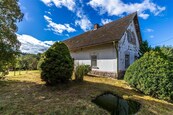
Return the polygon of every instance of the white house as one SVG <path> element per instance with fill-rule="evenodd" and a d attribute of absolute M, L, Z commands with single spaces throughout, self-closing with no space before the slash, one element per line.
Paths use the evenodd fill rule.
<path fill-rule="evenodd" d="M 142 41 L 138 19 L 137 12 L 134 13 L 129 15 L 125 17 L 115 21 L 109 23 L 101 27 L 100 28 L 98 24 L 94 25 L 94 30 L 89 31 L 64 41 L 64 42 L 68 47 L 70 50 L 72 58 L 73 57 L 75 65 L 85 64 L 87 65 L 91 65 L 92 69 L 91 75 L 92 74 L 103 76 L 108 76 L 116 78 L 121 78 L 128 67 L 131 64 L 137 59 L 141 41 Z"/>

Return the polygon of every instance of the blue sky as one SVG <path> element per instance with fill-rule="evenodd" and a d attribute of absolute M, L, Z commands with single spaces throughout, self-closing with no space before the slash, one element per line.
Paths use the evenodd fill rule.
<path fill-rule="evenodd" d="M 93 29 L 93 24 L 98 23 L 102 25 L 111 21 L 117 20 L 117 19 L 127 15 L 136 11 L 138 11 L 140 26 L 143 40 L 147 40 L 151 46 L 162 45 L 173 45 L 173 8 L 171 5 L 172 1 L 170 0 L 127 0 L 18 0 L 23 13 L 25 14 L 24 18 L 22 22 L 18 23 L 18 32 L 17 32 L 20 42 L 22 39 L 26 43 L 35 43 L 38 48 L 40 44 L 47 45 L 51 44 L 55 41 L 61 41 L 80 34 L 89 30 Z M 27 42 L 24 40 L 27 39 Z M 25 47 L 27 46 L 25 43 Z"/>

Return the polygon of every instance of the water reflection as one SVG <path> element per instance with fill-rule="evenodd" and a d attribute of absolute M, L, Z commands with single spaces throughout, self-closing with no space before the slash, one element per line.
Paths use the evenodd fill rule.
<path fill-rule="evenodd" d="M 113 115 L 133 115 L 139 111 L 140 107 L 140 103 L 136 102 L 137 101 L 127 100 L 123 99 L 123 98 L 109 92 L 102 94 L 94 99 L 93 101 L 92 99 L 92 102 L 99 106 L 108 111 Z"/>

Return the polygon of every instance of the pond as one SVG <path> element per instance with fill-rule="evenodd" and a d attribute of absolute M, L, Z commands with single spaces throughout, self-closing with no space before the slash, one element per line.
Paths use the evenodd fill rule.
<path fill-rule="evenodd" d="M 131 100 L 126 100 L 121 97 L 120 97 L 117 95 L 113 94 L 109 92 L 102 94 L 97 97 L 93 100 L 91 101 L 94 103 L 100 107 L 101 107 L 111 113 L 111 115 L 132 115 L 136 114 L 139 111 L 141 104 L 135 101 Z"/>

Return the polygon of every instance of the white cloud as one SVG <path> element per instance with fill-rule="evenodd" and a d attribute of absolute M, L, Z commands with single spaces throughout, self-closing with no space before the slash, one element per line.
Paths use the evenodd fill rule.
<path fill-rule="evenodd" d="M 151 35 L 150 38 L 154 38 L 154 35 Z"/>
<path fill-rule="evenodd" d="M 43 3 L 50 7 L 50 6 L 54 5 L 59 8 L 61 8 L 63 6 L 68 8 L 68 10 L 73 11 L 75 10 L 75 5 L 76 7 L 75 0 L 41 0 Z"/>
<path fill-rule="evenodd" d="M 75 25 L 80 27 L 83 31 L 87 31 L 87 30 L 91 29 L 92 24 L 89 19 L 84 13 L 83 8 L 84 4 L 83 6 L 83 1 L 81 0 L 75 1 L 77 0 L 41 0 L 42 2 L 48 6 L 50 6 L 54 5 L 58 8 L 61 8 L 63 6 L 68 8 L 68 9 L 76 14 L 77 18 L 75 21 Z M 46 20 L 48 20 L 50 24 L 47 26 L 49 26 L 49 30 L 52 30 L 57 33 L 62 33 L 65 28 L 68 29 L 66 28 L 71 29 L 68 31 L 72 32 L 76 31 L 76 30 L 70 27 L 69 24 L 65 25 L 67 24 L 62 25 L 58 24 L 58 25 L 51 21 L 53 20 L 48 17 L 48 18 L 44 16 Z M 78 4 L 74 3 L 77 2 L 78 2 Z M 79 8 L 79 4 L 81 5 Z M 50 28 L 51 27 L 53 28 Z"/>
<path fill-rule="evenodd" d="M 31 17 L 30 17 L 29 13 L 26 12 L 24 16 L 24 19 L 27 21 L 31 21 Z"/>
<path fill-rule="evenodd" d="M 53 22 L 51 18 L 45 15 L 44 16 L 45 20 L 48 22 L 48 26 L 47 24 L 48 29 L 46 29 L 54 32 L 57 34 L 61 34 L 65 31 L 70 32 L 68 33 L 72 32 L 74 32 L 77 31 L 73 28 L 69 26 L 71 25 L 67 24 L 63 24 L 65 25 L 54 23 L 56 22 Z"/>
<path fill-rule="evenodd" d="M 47 14 L 52 15 L 51 12 L 47 11 L 44 12 Z"/>
<path fill-rule="evenodd" d="M 79 19 L 76 20 L 75 23 L 76 26 L 80 26 L 80 28 L 84 31 L 90 30 L 92 26 L 92 24 L 88 18 L 84 13 L 82 9 L 80 8 L 78 8 L 76 14 Z"/>
<path fill-rule="evenodd" d="M 110 19 L 101 19 L 101 23 L 104 25 L 111 22 L 113 21 Z"/>
<path fill-rule="evenodd" d="M 149 14 L 140 13 L 139 15 L 138 13 L 138 16 L 144 19 L 148 19 L 149 15 Z"/>
<path fill-rule="evenodd" d="M 154 32 L 154 30 L 149 28 L 145 30 L 148 32 Z"/>
<path fill-rule="evenodd" d="M 33 54 L 42 53 L 48 49 L 54 42 L 55 44 L 55 41 L 41 41 L 29 35 L 24 35 L 26 34 L 21 35 L 17 34 L 17 37 L 20 42 L 21 42 L 21 46 L 20 48 L 21 52 L 25 53 L 29 53 Z"/>
<path fill-rule="evenodd" d="M 80 28 L 84 31 L 90 30 L 92 26 L 92 25 L 89 19 L 85 16 L 79 20 L 76 20 L 75 23 L 76 26 L 80 26 Z"/>
<path fill-rule="evenodd" d="M 78 3 L 77 5 L 76 2 L 75 4 L 76 0 L 41 0 L 42 2 L 48 6 L 50 6 L 54 5 L 58 8 L 61 8 L 63 6 L 68 8 L 68 9 L 76 14 L 77 18 L 75 21 L 75 25 L 80 27 L 83 31 L 87 31 L 87 30 L 91 29 L 92 24 L 89 19 L 84 13 L 83 8 L 83 2 L 82 0 L 78 0 L 77 2 L 79 2 L 79 4 Z M 59 34 L 59 33 L 61 34 L 65 29 L 69 32 L 72 32 L 77 31 L 75 29 L 70 27 L 69 24 L 63 24 L 65 25 L 58 24 L 54 24 L 56 23 L 52 22 L 52 19 L 46 16 L 43 17 L 49 22 L 48 28 L 53 31 Z M 80 3 L 81 6 L 79 8 L 79 6 Z"/>
<path fill-rule="evenodd" d="M 52 45 L 56 42 L 54 41 L 44 41 L 43 43 L 47 45 Z"/>
<path fill-rule="evenodd" d="M 160 13 L 166 9 L 166 7 L 163 7 L 159 6 L 151 1 L 152 0 L 144 0 L 143 2 L 139 3 L 125 3 L 121 0 L 90 0 L 92 1 L 88 2 L 89 5 L 96 10 L 99 10 L 100 15 L 101 14 L 108 13 L 108 15 L 113 16 L 113 15 L 117 16 L 121 16 L 125 13 L 129 14 L 130 13 L 134 13 L 132 12 L 138 11 L 139 17 L 144 18 L 142 19 L 147 19 L 149 16 L 149 14 L 145 12 L 148 11 L 149 11 L 156 16 L 160 14 Z"/>

